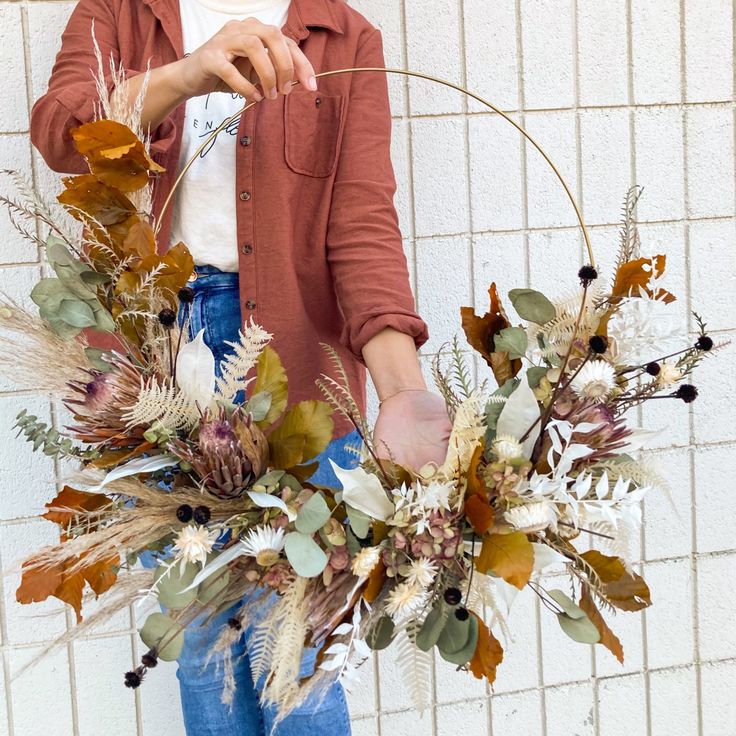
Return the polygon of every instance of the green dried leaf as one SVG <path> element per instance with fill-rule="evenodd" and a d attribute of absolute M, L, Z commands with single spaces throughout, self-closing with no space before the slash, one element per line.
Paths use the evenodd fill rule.
<path fill-rule="evenodd" d="M 327 521 L 331 517 L 331 512 L 322 494 L 317 492 L 299 509 L 295 525 L 297 530 L 303 534 L 310 535 L 319 530 Z"/>
<path fill-rule="evenodd" d="M 149 648 L 157 649 L 159 659 L 166 661 L 173 661 L 180 655 L 184 642 L 184 632 L 181 625 L 165 614 L 156 612 L 149 615 L 144 625 L 139 633 L 142 640 Z"/>
<path fill-rule="evenodd" d="M 58 311 L 58 318 L 62 320 L 73 327 L 82 328 L 90 327 L 96 325 L 95 314 L 89 305 L 82 301 L 66 299 L 61 302 Z"/>
<path fill-rule="evenodd" d="M 386 615 L 382 615 L 378 620 L 374 626 L 369 631 L 366 637 L 366 643 L 372 650 L 377 651 L 383 650 L 389 646 L 393 639 L 395 630 L 395 625 L 391 618 Z"/>
<path fill-rule="evenodd" d="M 284 542 L 286 556 L 297 574 L 302 577 L 311 578 L 321 574 L 327 564 L 328 559 L 326 554 L 310 536 L 296 531 L 286 535 Z"/>
<path fill-rule="evenodd" d="M 502 330 L 499 334 L 494 337 L 494 349 L 498 352 L 507 352 L 511 359 L 523 358 L 526 354 L 528 345 L 527 333 L 524 329 L 516 327 L 509 327 Z"/>
<path fill-rule="evenodd" d="M 509 292 L 509 297 L 514 307 L 521 318 L 538 324 L 543 325 L 552 320 L 556 317 L 556 309 L 550 300 L 540 292 L 530 289 L 514 289 Z"/>

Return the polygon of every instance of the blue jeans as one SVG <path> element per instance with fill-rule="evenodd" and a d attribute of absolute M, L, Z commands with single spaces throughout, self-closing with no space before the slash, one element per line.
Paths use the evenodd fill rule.
<path fill-rule="evenodd" d="M 236 688 L 232 706 L 222 704 L 222 655 L 214 655 L 206 667 L 204 663 L 223 627 L 243 604 L 245 599 L 220 614 L 205 626 L 193 626 L 186 630 L 184 648 L 179 658 L 177 675 L 180 686 L 182 708 L 187 736 L 270 736 L 304 736 L 315 734 L 322 736 L 348 736 L 351 732 L 347 706 L 342 686 L 336 682 L 319 703 L 307 701 L 295 709 L 272 730 L 275 714 L 274 709 L 260 706 L 257 686 L 253 685 L 248 657 L 251 630 L 246 629 L 232 649 Z M 214 353 L 217 371 L 222 359 L 231 349 L 224 341 L 237 342 L 241 321 L 238 274 L 222 272 L 212 266 L 198 266 L 196 280 L 190 284 L 196 294 L 190 308 L 192 335 L 204 328 L 204 341 Z M 361 440 L 356 430 L 342 437 L 334 439 L 317 458 L 320 462 L 319 468 L 311 478 L 315 483 L 340 487 L 327 458 L 331 458 L 341 467 L 356 467 L 358 456 L 348 449 L 348 445 L 359 447 Z M 306 653 L 302 666 L 302 676 L 313 671 L 315 650 Z"/>

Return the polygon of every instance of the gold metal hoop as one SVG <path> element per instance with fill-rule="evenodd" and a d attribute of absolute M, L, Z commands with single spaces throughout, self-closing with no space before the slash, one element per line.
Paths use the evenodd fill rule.
<path fill-rule="evenodd" d="M 389 74 L 396 74 L 428 80 L 456 90 L 474 99 L 499 115 L 512 125 L 537 149 L 558 179 L 572 205 L 584 239 L 590 265 L 596 265 L 588 231 L 579 206 L 570 188 L 561 173 L 541 146 L 525 129 L 504 112 L 487 100 L 465 88 L 446 80 L 422 73 L 409 70 L 377 67 L 360 67 L 328 71 L 316 74 L 317 78 L 347 73 L 368 72 L 381 72 Z M 185 174 L 204 149 L 215 139 L 218 134 L 241 116 L 244 112 L 257 103 L 253 102 L 247 104 L 239 111 L 227 119 L 210 134 L 184 166 L 175 181 L 165 201 L 159 214 L 155 232 L 158 233 L 164 213 L 169 206 L 175 192 Z M 300 83 L 296 80 L 295 85 Z"/>

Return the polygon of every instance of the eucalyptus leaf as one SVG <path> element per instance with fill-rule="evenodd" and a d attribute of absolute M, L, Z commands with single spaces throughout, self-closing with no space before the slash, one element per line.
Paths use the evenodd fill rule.
<path fill-rule="evenodd" d="M 528 338 L 525 330 L 517 327 L 509 327 L 500 331 L 500 333 L 494 337 L 494 351 L 499 352 L 507 352 L 511 359 L 521 358 L 525 356 L 528 348 Z"/>
<path fill-rule="evenodd" d="M 253 490 L 257 492 L 267 492 L 278 487 L 280 479 L 284 476 L 285 472 L 284 470 L 272 470 L 257 479 L 253 486 Z"/>
<path fill-rule="evenodd" d="M 556 613 L 560 627 L 573 640 L 581 643 L 590 644 L 599 643 L 601 636 L 599 630 L 583 610 L 579 607 L 565 594 L 559 590 L 551 590 L 547 594 L 563 609 L 563 613 Z"/>
<path fill-rule="evenodd" d="M 297 530 L 302 533 L 309 535 L 314 533 L 322 527 L 331 516 L 331 512 L 322 494 L 317 492 L 299 509 L 295 525 Z"/>
<path fill-rule="evenodd" d="M 216 598 L 227 586 L 229 582 L 230 575 L 229 571 L 224 571 L 202 582 L 195 592 L 197 600 L 201 603 L 206 605 Z"/>
<path fill-rule="evenodd" d="M 444 628 L 450 613 L 450 608 L 444 601 L 440 599 L 435 604 L 427 616 L 421 628 L 416 637 L 415 643 L 418 648 L 423 651 L 429 651 L 437 642 Z"/>
<path fill-rule="evenodd" d="M 442 645 L 442 636 L 437 644 L 439 652 L 443 659 L 451 663 L 458 665 L 462 665 L 467 663 L 473 658 L 478 641 L 478 619 L 474 616 L 469 616 L 465 623 L 468 623 L 468 634 L 465 644 L 459 649 L 455 651 L 447 651 Z"/>
<path fill-rule="evenodd" d="M 94 368 L 102 372 L 109 372 L 113 370 L 112 366 L 106 361 L 105 361 L 103 356 L 108 355 L 107 351 L 98 348 L 86 347 L 84 351 L 88 361 Z"/>
<path fill-rule="evenodd" d="M 184 632 L 182 626 L 164 613 L 155 612 L 149 615 L 139 633 L 142 640 L 149 648 L 157 649 L 159 659 L 163 661 L 172 661 L 178 658 L 182 650 L 184 642 Z"/>
<path fill-rule="evenodd" d="M 267 391 L 260 391 L 249 398 L 245 405 L 244 410 L 252 415 L 254 421 L 261 421 L 266 417 L 270 409 L 272 398 L 271 394 Z"/>
<path fill-rule="evenodd" d="M 80 275 L 82 280 L 85 284 L 94 285 L 100 285 L 110 281 L 110 276 L 106 274 L 91 270 L 85 270 Z"/>
<path fill-rule="evenodd" d="M 284 547 L 287 558 L 297 574 L 302 577 L 309 578 L 315 577 L 321 573 L 327 565 L 328 559 L 326 554 L 310 536 L 296 531 L 287 534 L 284 540 Z"/>
<path fill-rule="evenodd" d="M 440 651 L 446 654 L 450 654 L 461 651 L 466 646 L 471 635 L 471 623 L 475 618 L 469 615 L 467 619 L 461 620 L 456 616 L 457 608 L 448 615 L 444 626 L 437 641 L 437 646 Z"/>
<path fill-rule="evenodd" d="M 65 299 L 61 302 L 58 312 L 58 318 L 70 325 L 79 328 L 90 327 L 96 324 L 95 316 L 93 310 L 83 301 Z"/>
<path fill-rule="evenodd" d="M 556 309 L 550 300 L 540 292 L 530 289 L 514 289 L 509 292 L 509 297 L 516 311 L 522 319 L 542 325 L 552 320 L 556 317 Z"/>
<path fill-rule="evenodd" d="M 353 531 L 358 538 L 364 539 L 368 536 L 370 529 L 370 517 L 358 510 L 348 506 L 345 506 L 350 526 Z"/>
<path fill-rule="evenodd" d="M 371 629 L 367 632 L 366 642 L 371 649 L 375 651 L 379 651 L 388 647 L 393 640 L 395 629 L 394 623 L 388 615 L 382 615 Z"/>
<path fill-rule="evenodd" d="M 182 572 L 178 563 L 170 566 L 166 565 L 160 566 L 154 571 L 154 579 L 158 599 L 163 606 L 170 609 L 182 609 L 194 601 L 196 597 L 196 590 L 187 590 L 188 586 L 192 583 L 198 571 L 198 566 L 192 563 L 187 564 Z"/>
<path fill-rule="evenodd" d="M 527 378 L 530 386 L 533 390 L 538 387 L 541 381 L 546 375 L 548 370 L 546 367 L 538 366 L 533 366 L 526 371 Z"/>

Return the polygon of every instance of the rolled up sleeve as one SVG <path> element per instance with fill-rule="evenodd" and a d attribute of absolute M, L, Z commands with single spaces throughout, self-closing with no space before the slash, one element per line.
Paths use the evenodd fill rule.
<path fill-rule="evenodd" d="M 113 3 L 109 0 L 79 0 L 62 35 L 61 47 L 57 55 L 46 92 L 34 103 L 31 114 L 31 140 L 51 169 L 63 173 L 84 173 L 89 170 L 82 157 L 77 153 L 70 135 L 70 130 L 95 119 L 99 97 L 95 77 L 98 65 L 94 50 L 93 33 L 100 48 L 108 93 L 112 92 L 114 85 L 110 75 L 110 59 L 117 68 L 121 60 Z M 155 156 L 166 151 L 174 140 L 176 131 L 172 116 L 168 116 L 151 135 L 151 153 Z M 123 66 L 126 79 L 146 71 Z"/>
<path fill-rule="evenodd" d="M 427 325 L 416 312 L 394 201 L 396 182 L 390 155 L 391 119 L 386 74 L 379 72 L 357 72 L 352 75 L 350 92 L 327 229 L 327 254 L 339 303 L 344 319 L 341 341 L 356 358 L 363 364 L 362 347 L 383 328 L 391 328 L 411 336 L 419 349 L 428 339 Z M 354 67 L 385 67 L 381 32 L 374 28 L 359 47 Z"/>

